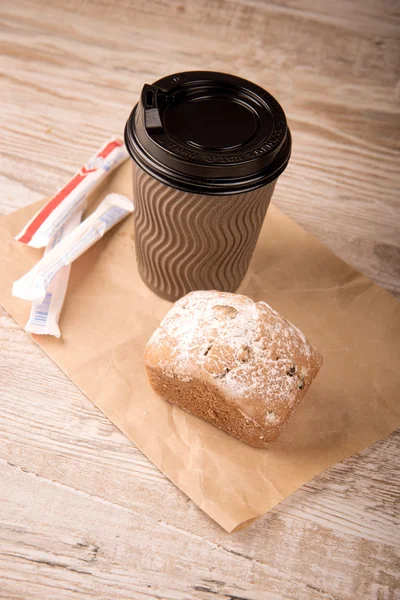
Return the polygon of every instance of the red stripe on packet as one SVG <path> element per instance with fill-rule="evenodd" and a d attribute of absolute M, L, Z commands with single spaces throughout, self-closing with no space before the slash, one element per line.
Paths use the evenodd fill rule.
<path fill-rule="evenodd" d="M 28 244 L 38 229 L 53 211 L 68 195 L 72 191 L 85 179 L 87 175 L 97 170 L 97 168 L 87 170 L 84 166 L 80 172 L 47 203 L 30 224 L 24 233 L 18 240 L 23 243 Z M 106 158 L 115 148 L 122 146 L 123 142 L 119 140 L 114 140 L 107 145 L 96 157 Z"/>
<path fill-rule="evenodd" d="M 123 145 L 123 142 L 120 140 L 115 140 L 111 142 L 96 156 L 106 158 L 110 153 L 114 149 Z"/>
<path fill-rule="evenodd" d="M 43 208 L 32 222 L 24 233 L 22 237 L 18 238 L 18 241 L 26 244 L 30 242 L 33 236 L 42 224 L 52 212 L 65 198 L 87 175 L 78 174 L 55 196 Z"/>

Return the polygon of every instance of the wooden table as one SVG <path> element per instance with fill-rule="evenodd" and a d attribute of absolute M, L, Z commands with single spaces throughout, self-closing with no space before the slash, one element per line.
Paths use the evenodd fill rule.
<path fill-rule="evenodd" d="M 155 1 L 3 0 L 0 7 L 1 79 L 0 209 L 5 214 L 56 190 L 110 133 L 120 132 L 143 84 L 178 70 L 203 69 L 230 71 L 262 84 L 282 102 L 289 117 L 295 148 L 290 166 L 278 186 L 273 200 L 285 211 L 340 255 L 393 293 L 400 295 L 399 258 L 399 33 L 400 5 L 397 1 L 293 0 L 266 2 L 259 0 Z M 0 598 L 53 600 L 76 599 L 238 599 L 393 600 L 399 597 L 399 528 L 398 493 L 400 436 L 396 434 L 325 472 L 242 533 L 227 535 L 178 490 L 94 407 L 4 311 L 0 313 Z"/>

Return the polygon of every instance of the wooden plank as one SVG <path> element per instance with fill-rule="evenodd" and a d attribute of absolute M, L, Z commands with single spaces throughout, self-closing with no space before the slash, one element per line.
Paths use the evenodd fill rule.
<path fill-rule="evenodd" d="M 108 135 L 121 131 L 142 85 L 172 71 L 204 68 L 230 71 L 259 82 L 282 100 L 295 139 L 291 165 L 279 182 L 274 199 L 278 205 L 340 255 L 394 293 L 400 294 L 399 186 L 399 4 L 393 0 L 360 2 L 295 0 L 268 3 L 258 0 L 111 2 L 69 0 L 48 6 L 44 0 L 4 0 L 0 7 L 0 65 L 1 81 L 0 212 L 9 212 L 56 190 Z M 400 434 L 396 434 L 322 474 L 245 531 L 228 536 L 215 525 L 151 464 L 75 387 L 2 310 L 0 326 L 0 598 L 81 599 L 228 599 L 395 600 L 399 594 L 399 525 L 398 494 Z M 44 377 L 33 377 L 39 364 Z"/>

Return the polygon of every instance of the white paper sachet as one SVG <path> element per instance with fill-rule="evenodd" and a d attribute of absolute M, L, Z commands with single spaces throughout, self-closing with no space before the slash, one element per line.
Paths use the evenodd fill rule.
<path fill-rule="evenodd" d="M 126 197 L 112 192 L 101 202 L 97 209 L 50 251 L 27 273 L 13 284 L 12 295 L 41 304 L 45 299 L 46 293 L 57 272 L 62 268 L 69 265 L 95 243 L 110 229 L 133 211 L 133 202 Z"/>
<path fill-rule="evenodd" d="M 113 138 L 104 144 L 81 170 L 43 206 L 14 239 L 35 248 L 41 248 L 46 247 L 57 232 L 76 210 L 83 204 L 90 193 L 117 167 L 129 156 L 122 140 L 118 138 Z"/>
<path fill-rule="evenodd" d="M 26 331 L 36 334 L 51 335 L 60 338 L 61 335 L 58 323 L 59 318 L 65 298 L 71 265 L 61 268 L 55 275 L 47 290 L 44 300 L 40 303 L 33 303 L 29 319 L 25 327 Z M 81 222 L 83 211 L 83 206 L 77 210 L 71 216 L 52 239 L 45 250 L 45 256 L 66 236 L 76 228 Z"/>

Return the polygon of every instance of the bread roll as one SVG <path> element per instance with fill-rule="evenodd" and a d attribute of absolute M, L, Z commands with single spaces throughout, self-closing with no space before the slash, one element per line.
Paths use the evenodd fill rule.
<path fill-rule="evenodd" d="M 322 364 L 322 358 L 319 352 L 309 344 L 302 332 L 275 311 L 266 302 L 256 302 L 243 295 L 213 291 L 198 291 L 190 293 L 175 303 L 148 342 L 145 352 L 145 365 L 151 386 L 163 398 L 204 419 L 229 434 L 254 447 L 264 448 L 280 434 L 316 376 Z"/>

